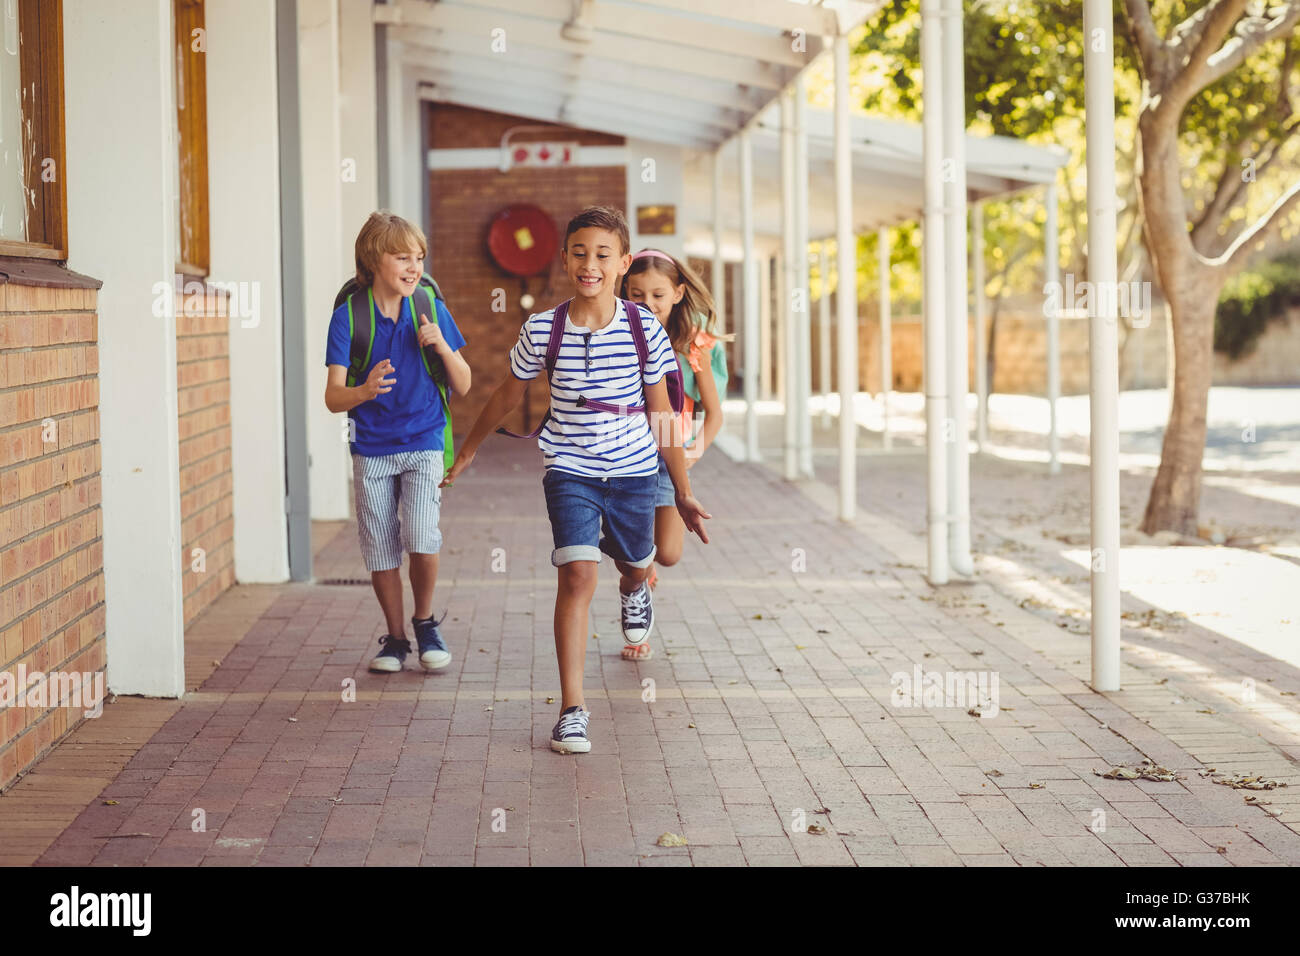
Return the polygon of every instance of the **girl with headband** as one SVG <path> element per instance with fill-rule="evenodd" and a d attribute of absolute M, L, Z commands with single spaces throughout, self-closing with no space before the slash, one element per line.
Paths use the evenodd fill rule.
<path fill-rule="evenodd" d="M 623 281 L 621 297 L 645 305 L 665 328 L 681 366 L 685 395 L 682 433 L 686 438 L 686 463 L 689 470 L 711 444 L 723 425 L 722 400 L 728 376 L 723 341 L 731 337 L 715 335 L 717 315 L 713 299 L 700 277 L 682 261 L 660 250 L 648 249 L 637 252 Z M 669 568 L 681 559 L 685 526 L 676 508 L 673 486 L 661 456 L 655 520 L 656 563 Z M 622 655 L 625 659 L 644 660 L 653 656 L 648 640 L 637 646 L 626 645 Z M 697 435 L 692 436 L 696 404 L 703 408 L 704 422 Z M 653 588 L 658 581 L 653 566 L 647 583 Z"/>

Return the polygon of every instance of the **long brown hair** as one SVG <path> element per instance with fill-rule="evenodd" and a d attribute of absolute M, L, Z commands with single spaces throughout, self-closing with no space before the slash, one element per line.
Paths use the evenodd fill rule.
<path fill-rule="evenodd" d="M 623 281 L 621 295 L 627 299 L 629 281 L 632 276 L 651 271 L 663 276 L 674 286 L 681 285 L 685 287 L 682 299 L 672 307 L 666 325 L 666 331 L 675 351 L 686 354 L 697 331 L 711 331 L 717 317 L 714 301 L 703 281 L 688 265 L 660 250 L 644 249 L 636 254 Z"/>

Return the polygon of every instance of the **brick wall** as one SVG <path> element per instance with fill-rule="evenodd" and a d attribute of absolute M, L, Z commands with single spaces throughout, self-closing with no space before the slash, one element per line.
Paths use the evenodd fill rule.
<path fill-rule="evenodd" d="M 7 675 L 10 690 L 19 672 L 103 672 L 105 665 L 105 623 L 98 404 L 97 297 L 96 288 L 53 288 L 15 284 L 0 281 L 0 675 Z M 0 789 L 6 786 L 85 718 L 83 706 L 56 706 L 68 703 L 66 696 L 55 704 L 0 707 Z"/>
<path fill-rule="evenodd" d="M 222 293 L 210 289 L 203 293 L 194 292 L 177 298 L 177 363 L 183 610 L 185 627 L 234 582 L 228 320 Z"/>
<path fill-rule="evenodd" d="M 429 270 L 436 277 L 467 343 L 462 353 L 474 372 L 471 393 L 453 399 L 453 429 L 458 436 L 465 434 L 494 390 L 509 372 L 508 354 L 527 315 L 517 304 L 525 283 L 497 267 L 488 255 L 486 242 L 491 216 L 510 203 L 527 202 L 539 206 L 553 219 L 561 236 L 567 220 L 587 205 L 606 204 L 626 209 L 625 167 L 522 168 L 503 173 L 496 169 L 436 170 L 430 172 L 431 232 Z M 440 104 L 428 104 L 426 115 L 432 149 L 497 146 L 509 127 L 534 123 L 528 119 Z M 537 300 L 531 311 L 542 311 L 573 295 L 557 254 L 548 275 L 527 280 L 526 289 Z M 548 407 L 549 397 L 541 380 L 529 386 L 526 407 L 511 413 L 505 424 L 514 431 L 532 427 Z M 519 139 L 575 140 L 585 145 L 622 145 L 622 139 L 556 125 L 553 129 Z M 491 310 L 497 289 L 504 290 L 505 312 Z"/>

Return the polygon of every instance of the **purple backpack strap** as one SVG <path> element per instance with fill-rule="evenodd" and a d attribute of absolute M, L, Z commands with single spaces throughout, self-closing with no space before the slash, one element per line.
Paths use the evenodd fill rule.
<path fill-rule="evenodd" d="M 562 343 L 569 307 L 571 300 L 567 300 L 555 307 L 552 325 L 545 357 L 545 366 L 548 378 L 548 382 L 555 368 Z"/>
<path fill-rule="evenodd" d="M 629 323 L 641 370 L 644 371 L 648 360 L 648 350 L 638 308 L 632 301 L 621 300 Z M 583 396 L 578 399 L 578 406 L 598 411 L 619 415 L 631 415 L 645 412 L 645 405 L 624 406 L 595 400 L 590 400 Z"/>
<path fill-rule="evenodd" d="M 648 348 L 639 310 L 635 303 L 628 300 L 622 300 L 626 315 L 629 322 L 641 369 L 644 372 L 649 360 Z"/>
<path fill-rule="evenodd" d="M 557 363 L 563 338 L 570 301 L 566 300 L 555 308 L 544 363 L 548 384 L 548 398 L 550 381 Z M 550 417 L 549 405 L 548 410 L 533 430 L 525 435 L 516 434 L 503 427 L 497 428 L 496 432 L 514 438 L 529 439 L 537 438 Z"/>

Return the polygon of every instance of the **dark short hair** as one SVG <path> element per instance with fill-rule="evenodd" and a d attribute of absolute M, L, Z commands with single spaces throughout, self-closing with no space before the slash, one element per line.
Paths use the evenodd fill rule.
<path fill-rule="evenodd" d="M 584 228 L 598 228 L 613 233 L 619 240 L 622 255 L 626 255 L 630 250 L 630 239 L 628 223 L 622 211 L 614 207 L 606 206 L 591 206 L 584 209 L 569 221 L 565 231 L 564 244 L 566 249 L 571 235 Z"/>

